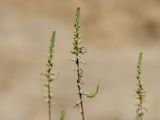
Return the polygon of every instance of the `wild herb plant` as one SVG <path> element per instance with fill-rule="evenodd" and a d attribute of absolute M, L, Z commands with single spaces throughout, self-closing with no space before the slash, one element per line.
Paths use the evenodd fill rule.
<path fill-rule="evenodd" d="M 81 66 L 83 64 L 84 66 L 84 64 L 81 59 L 82 55 L 84 55 L 86 52 L 85 48 L 81 45 L 80 28 L 80 7 L 78 7 L 76 11 L 75 18 L 74 29 L 74 33 L 73 50 L 70 52 L 74 55 L 75 59 L 71 60 L 75 63 L 76 67 L 77 78 L 76 82 L 78 90 L 79 100 L 78 99 L 76 106 L 74 107 L 78 107 L 79 111 L 80 110 L 82 118 L 82 120 L 85 120 L 84 104 L 83 101 L 83 95 L 87 97 L 92 98 L 96 96 L 98 92 L 99 88 L 99 84 L 98 83 L 97 88 L 95 92 L 91 92 L 83 93 L 82 90 L 82 86 L 84 82 L 82 80 L 83 74 L 83 70 Z"/>
<path fill-rule="evenodd" d="M 83 61 L 81 59 L 82 57 L 86 52 L 85 48 L 82 45 L 80 34 L 80 8 L 78 7 L 76 11 L 75 18 L 74 28 L 73 49 L 71 52 L 74 56 L 74 59 L 72 60 L 76 66 L 75 70 L 77 75 L 76 86 L 77 84 L 79 100 L 77 102 L 76 107 L 80 110 L 82 118 L 82 120 L 85 120 L 84 104 L 83 100 L 83 96 L 85 96 L 89 98 L 92 98 L 96 96 L 99 90 L 99 83 L 97 86 L 96 90 L 93 92 L 83 92 L 82 88 L 84 83 L 82 79 L 83 77 L 83 70 L 82 65 L 84 65 Z M 43 76 L 44 88 L 45 92 L 44 96 L 48 106 L 48 120 L 52 120 L 52 98 L 53 82 L 56 78 L 56 74 L 53 71 L 53 62 L 54 54 L 55 40 L 55 36 L 56 32 L 54 31 L 51 38 L 48 53 L 48 60 L 46 66 L 46 71 L 42 74 Z M 143 53 L 141 52 L 140 51 L 137 66 L 137 76 L 136 74 L 137 84 L 136 97 L 138 101 L 137 105 L 136 116 L 136 120 L 143 120 L 144 112 L 146 110 L 143 103 L 144 103 L 146 95 L 145 93 L 146 93 L 143 86 L 142 75 L 142 65 Z M 60 120 L 64 120 L 65 116 L 65 114 L 63 110 L 60 115 Z"/>
<path fill-rule="evenodd" d="M 42 75 L 43 77 L 44 86 L 45 94 L 44 92 L 45 101 L 47 102 L 48 106 L 48 120 L 51 120 L 52 118 L 52 94 L 53 82 L 56 78 L 56 76 L 54 72 L 53 71 L 53 60 L 54 54 L 55 40 L 55 36 L 56 32 L 54 31 L 52 35 L 52 39 L 51 37 L 48 53 L 48 58 L 46 66 L 46 70 L 45 71 Z"/>
<path fill-rule="evenodd" d="M 135 105 L 137 105 L 136 116 L 136 120 L 143 120 L 144 112 L 146 110 L 143 104 L 145 100 L 146 94 L 144 93 L 146 93 L 143 86 L 142 75 L 142 67 L 143 53 L 141 52 L 140 51 L 137 65 L 137 77 L 136 75 L 137 83 L 136 97 L 138 101 L 139 102 Z"/>

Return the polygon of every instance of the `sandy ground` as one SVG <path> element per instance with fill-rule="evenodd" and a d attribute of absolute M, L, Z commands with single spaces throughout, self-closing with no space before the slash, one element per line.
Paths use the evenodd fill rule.
<path fill-rule="evenodd" d="M 48 44 L 53 30 L 57 30 L 55 61 L 55 70 L 59 73 L 58 78 L 55 82 L 54 95 L 54 100 L 55 104 L 53 110 L 55 119 L 58 119 L 60 110 L 66 110 L 66 120 L 80 120 L 81 118 L 78 111 L 73 107 L 77 100 L 77 89 L 75 85 L 76 76 L 73 70 L 74 66 L 69 60 L 73 57 L 68 53 L 72 48 L 72 38 L 74 11 L 76 5 L 81 6 L 82 12 L 82 37 L 84 45 L 88 49 L 88 53 L 84 57 L 84 61 L 87 63 L 84 67 L 84 82 L 85 80 L 84 90 L 88 91 L 93 90 L 100 79 L 100 90 L 98 96 L 92 100 L 85 98 L 85 110 L 87 120 L 134 120 L 136 107 L 133 105 L 137 102 L 134 97 L 136 86 L 136 81 L 135 77 L 136 71 L 136 64 L 139 51 L 144 51 L 143 73 L 144 83 L 147 94 L 146 107 L 148 111 L 145 116 L 145 120 L 159 120 L 160 105 L 159 86 L 160 54 L 159 56 L 160 22 L 159 1 L 153 0 L 143 1 L 139 2 L 138 0 L 133 1 L 121 0 L 119 2 L 114 0 L 110 1 L 102 0 L 99 2 L 93 0 L 91 4 L 90 1 L 76 1 L 74 0 L 66 2 L 62 0 L 56 1 L 28 0 L 29 1 L 17 0 L 0 0 L 0 107 L 0 120 L 42 120 L 47 119 L 47 109 L 42 96 L 43 90 L 40 74 L 44 69 L 46 61 Z"/>

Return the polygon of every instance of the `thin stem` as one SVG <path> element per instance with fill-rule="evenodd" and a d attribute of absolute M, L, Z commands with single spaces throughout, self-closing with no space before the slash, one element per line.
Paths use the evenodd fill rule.
<path fill-rule="evenodd" d="M 47 84 L 47 95 L 48 99 L 47 97 L 48 109 L 48 114 L 49 120 L 51 120 L 51 102 L 52 98 L 51 93 L 52 92 L 51 89 L 51 83 L 52 81 L 50 75 L 51 77 L 51 68 L 53 64 L 52 61 L 52 56 L 54 55 L 49 55 L 48 64 L 48 66 L 50 66 L 47 71 L 48 72 L 48 76 L 47 79 L 48 77 Z"/>
<path fill-rule="evenodd" d="M 143 86 L 142 75 L 142 63 L 143 53 L 141 52 L 140 51 L 137 65 L 137 78 L 136 76 L 137 80 L 137 84 L 136 97 L 138 100 L 136 113 L 137 115 L 136 116 L 136 120 L 143 120 L 144 112 L 145 108 L 143 104 L 144 104 L 145 98 L 146 96 L 145 91 Z"/>
<path fill-rule="evenodd" d="M 49 120 L 51 120 L 52 116 L 51 118 L 51 101 L 52 97 L 50 93 L 51 93 L 51 88 L 50 83 L 47 88 L 48 88 L 48 114 Z"/>
<path fill-rule="evenodd" d="M 44 96 L 48 106 L 48 120 L 51 120 L 52 118 L 52 113 L 51 115 L 52 111 L 52 86 L 53 82 L 55 79 L 55 73 L 53 73 L 53 64 L 54 52 L 55 40 L 55 36 L 56 32 L 54 31 L 52 35 L 52 39 L 51 37 L 48 53 L 48 58 L 46 66 L 46 70 L 44 74 L 43 72 L 43 76 L 44 86 L 45 94 Z"/>
<path fill-rule="evenodd" d="M 82 120 L 85 120 L 84 110 L 83 103 L 83 99 L 81 91 L 82 91 L 80 84 L 81 84 L 81 77 L 82 77 L 80 72 L 80 68 L 78 56 L 77 54 L 76 64 L 77 66 L 77 75 L 78 77 L 77 82 L 78 92 L 80 100 L 80 104 L 81 110 Z"/>
<path fill-rule="evenodd" d="M 71 52 L 74 56 L 75 54 L 75 59 L 72 61 L 74 61 L 76 65 L 77 79 L 76 83 L 78 88 L 78 93 L 80 102 L 76 105 L 79 107 L 81 113 L 82 119 L 83 120 L 85 120 L 84 110 L 83 101 L 83 94 L 81 93 L 82 91 L 81 84 L 82 86 L 81 82 L 82 84 L 82 78 L 83 74 L 82 76 L 83 71 L 80 66 L 80 65 L 82 62 L 81 60 L 80 62 L 81 55 L 85 54 L 86 50 L 85 52 L 84 47 L 81 46 L 80 31 L 80 8 L 77 8 L 77 10 L 75 16 L 74 32 L 74 36 L 73 49 Z"/>

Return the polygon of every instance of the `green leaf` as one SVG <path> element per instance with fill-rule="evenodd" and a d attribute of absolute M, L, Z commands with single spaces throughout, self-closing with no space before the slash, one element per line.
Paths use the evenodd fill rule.
<path fill-rule="evenodd" d="M 99 88 L 99 82 L 96 89 L 96 91 L 92 92 L 81 93 L 83 94 L 83 95 L 89 98 L 93 98 L 98 94 Z"/>

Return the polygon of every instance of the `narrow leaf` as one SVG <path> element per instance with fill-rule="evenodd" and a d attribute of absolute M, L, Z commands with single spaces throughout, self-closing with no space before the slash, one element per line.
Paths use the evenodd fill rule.
<path fill-rule="evenodd" d="M 98 93 L 99 89 L 99 85 L 98 83 L 96 90 L 94 92 L 90 92 L 82 93 L 83 95 L 89 98 L 94 98 Z"/>

